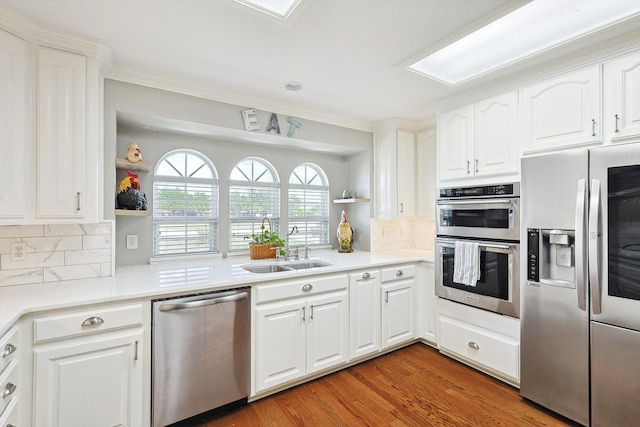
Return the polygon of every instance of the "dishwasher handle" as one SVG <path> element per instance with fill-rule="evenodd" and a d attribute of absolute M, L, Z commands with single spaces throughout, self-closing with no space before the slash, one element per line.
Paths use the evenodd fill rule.
<path fill-rule="evenodd" d="M 178 310 L 194 308 L 218 304 L 229 302 L 236 301 L 247 298 L 248 294 L 245 292 L 236 294 L 217 298 L 212 298 L 193 301 L 183 303 L 165 304 L 159 306 L 159 310 L 162 312 L 174 311 Z"/>

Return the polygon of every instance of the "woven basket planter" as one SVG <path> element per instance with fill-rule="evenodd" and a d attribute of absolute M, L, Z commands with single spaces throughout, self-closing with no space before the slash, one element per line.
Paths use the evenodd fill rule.
<path fill-rule="evenodd" d="M 253 243 L 249 243 L 250 254 L 250 258 L 253 260 L 265 259 L 270 258 L 275 258 L 276 254 L 276 250 L 280 249 L 278 245 L 274 243 L 259 244 Z"/>

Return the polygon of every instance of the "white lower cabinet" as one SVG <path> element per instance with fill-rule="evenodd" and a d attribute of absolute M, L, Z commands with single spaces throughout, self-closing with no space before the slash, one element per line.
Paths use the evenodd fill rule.
<path fill-rule="evenodd" d="M 127 306 L 125 310 L 103 309 L 43 317 L 34 320 L 34 336 L 46 337 L 45 341 L 35 341 L 33 364 L 34 386 L 33 397 L 33 425 L 46 427 L 127 426 L 148 426 L 149 408 L 145 408 L 144 389 L 144 332 L 142 327 L 143 317 L 142 304 Z M 111 316 L 116 313 L 126 316 L 135 312 L 139 315 L 125 325 L 110 325 Z M 69 332 L 69 319 L 77 319 L 82 330 Z M 42 334 L 43 327 L 48 331 L 47 335 Z"/>
<path fill-rule="evenodd" d="M 349 275 L 350 309 L 350 359 L 355 359 L 373 354 L 381 350 L 381 322 L 380 299 L 380 289 L 381 275 L 380 270 L 373 269 L 356 272 Z"/>
<path fill-rule="evenodd" d="M 381 300 L 382 348 L 387 348 L 414 339 L 416 335 L 415 330 L 415 309 L 414 304 L 416 300 L 415 295 L 415 267 L 411 265 L 402 266 L 382 269 L 382 280 L 380 289 L 381 293 Z"/>
<path fill-rule="evenodd" d="M 265 284 L 256 287 L 255 327 L 255 341 L 256 391 L 259 392 L 303 378 L 308 375 L 345 363 L 349 360 L 349 310 L 346 275 L 341 275 L 279 283 L 273 285 Z"/>
<path fill-rule="evenodd" d="M 0 338 L 0 379 L 0 426 L 4 427 L 10 425 L 19 426 L 19 412 L 17 407 L 19 396 L 26 387 L 27 382 L 21 380 L 19 362 L 22 352 L 21 346 L 18 340 L 18 329 L 14 326 Z"/>
<path fill-rule="evenodd" d="M 519 386 L 520 370 L 519 318 L 517 319 L 462 305 L 444 300 L 438 306 L 438 344 L 441 352 L 513 385 Z"/>

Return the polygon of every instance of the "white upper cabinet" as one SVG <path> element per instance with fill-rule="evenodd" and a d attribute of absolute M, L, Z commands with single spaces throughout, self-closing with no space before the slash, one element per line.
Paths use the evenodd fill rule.
<path fill-rule="evenodd" d="M 103 47 L 74 37 L 46 31 L 3 10 L 8 18 L 0 23 L 0 137 L 0 224 L 15 224 L 53 222 L 97 222 L 102 219 L 103 165 L 103 121 L 101 64 L 109 57 Z"/>
<path fill-rule="evenodd" d="M 441 181 L 447 180 L 468 178 L 473 176 L 471 166 L 471 162 L 473 159 L 473 105 L 468 105 L 456 109 L 445 112 L 439 115 L 438 120 L 438 176 Z"/>
<path fill-rule="evenodd" d="M 515 92 L 510 92 L 474 103 L 474 170 L 475 176 L 483 176 L 518 173 L 519 168 L 519 161 L 520 153 L 518 139 L 518 119 L 517 96 Z"/>
<path fill-rule="evenodd" d="M 595 65 L 588 68 L 566 74 L 526 87 L 522 90 L 522 127 L 521 138 L 524 154 L 529 153 L 559 148 L 601 143 L 603 139 L 602 112 L 601 114 L 600 65 Z"/>
<path fill-rule="evenodd" d="M 436 173 L 437 151 L 437 138 L 435 129 L 431 129 L 417 134 L 416 139 L 416 158 L 417 162 L 416 169 L 416 216 L 424 218 L 435 218 L 435 199 L 437 183 Z"/>
<path fill-rule="evenodd" d="M 518 116 L 517 96 L 514 91 L 489 98 L 440 114 L 438 118 L 438 173 L 439 181 L 474 179 L 481 177 L 504 175 L 517 175 L 519 169 Z"/>
<path fill-rule="evenodd" d="M 31 83 L 29 76 L 29 44 L 24 40 L 10 33 L 0 29 L 0 154 L 0 211 L 0 220 L 18 220 L 24 218 L 27 213 L 28 193 L 25 189 L 29 187 L 30 179 L 33 173 L 31 169 L 31 162 L 27 160 L 29 154 L 29 142 L 32 138 L 30 128 L 32 119 L 29 100 Z"/>
<path fill-rule="evenodd" d="M 86 109 L 86 57 L 49 48 L 39 47 L 38 52 L 37 129 L 37 165 L 38 169 L 37 192 L 37 215 L 41 218 L 51 217 L 84 218 L 87 202 L 86 179 L 86 152 L 87 148 Z"/>
<path fill-rule="evenodd" d="M 414 217 L 416 212 L 416 172 L 415 137 L 413 133 L 399 129 L 388 123 L 375 131 L 375 141 L 374 156 L 375 160 L 374 181 L 376 219 L 392 219 L 402 217 Z"/>
<path fill-rule="evenodd" d="M 621 142 L 629 138 L 640 136 L 640 53 L 636 52 L 611 61 L 604 64 L 604 108 L 605 142 Z"/>

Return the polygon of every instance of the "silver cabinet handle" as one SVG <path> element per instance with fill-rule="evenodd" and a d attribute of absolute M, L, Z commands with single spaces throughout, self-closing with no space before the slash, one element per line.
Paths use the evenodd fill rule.
<path fill-rule="evenodd" d="M 11 344 L 11 343 L 7 343 L 3 351 L 2 356 L 4 358 L 12 354 L 16 351 L 17 347 Z"/>
<path fill-rule="evenodd" d="M 596 123 L 595 119 L 592 119 L 592 136 L 596 136 L 596 130 L 595 132 Z"/>
<path fill-rule="evenodd" d="M 402 203 L 404 202 L 400 203 L 400 213 L 404 213 L 404 203 Z"/>
<path fill-rule="evenodd" d="M 385 303 L 388 303 L 389 301 L 389 291 L 385 291 Z"/>
<path fill-rule="evenodd" d="M 370 273 L 366 272 L 362 275 L 362 279 L 370 279 L 371 277 Z"/>
<path fill-rule="evenodd" d="M 306 284 L 302 286 L 302 291 L 307 292 L 312 290 L 313 288 L 314 287 L 310 284 Z"/>
<path fill-rule="evenodd" d="M 17 427 L 15 425 L 11 424 L 7 424 L 6 427 Z"/>
<path fill-rule="evenodd" d="M 478 159 L 475 159 L 475 172 L 478 173 L 479 171 L 479 163 Z"/>
<path fill-rule="evenodd" d="M 302 321 L 305 322 L 306 320 L 306 307 L 302 307 Z"/>
<path fill-rule="evenodd" d="M 75 210 L 80 211 L 81 209 L 81 193 L 79 192 L 76 193 L 77 203 L 77 209 Z"/>
<path fill-rule="evenodd" d="M 479 350 L 479 345 L 474 342 L 469 342 L 468 345 L 470 348 L 477 350 Z"/>
<path fill-rule="evenodd" d="M 618 133 L 619 131 L 618 123 L 619 121 L 619 115 L 617 114 L 615 114 L 615 131 L 613 132 Z"/>
<path fill-rule="evenodd" d="M 311 321 L 313 318 L 314 307 L 312 304 L 310 307 L 310 313 L 309 317 Z"/>
<path fill-rule="evenodd" d="M 467 160 L 467 174 L 470 174 L 470 162 L 471 161 Z"/>
<path fill-rule="evenodd" d="M 135 352 L 134 359 L 136 362 L 139 358 L 138 353 L 139 346 L 139 342 L 137 339 L 135 342 Z"/>
<path fill-rule="evenodd" d="M 398 270 L 395 275 L 397 276 L 395 277 L 402 277 L 404 273 L 403 274 L 403 270 Z"/>
<path fill-rule="evenodd" d="M 86 319 L 82 322 L 81 326 L 89 326 L 98 325 L 104 323 L 104 321 L 102 318 L 94 316 L 95 317 L 90 317 Z"/>
<path fill-rule="evenodd" d="M 17 387 L 16 385 L 10 382 L 8 383 L 7 383 L 5 387 L 2 395 L 3 399 L 7 398 L 9 396 L 14 393 Z"/>

